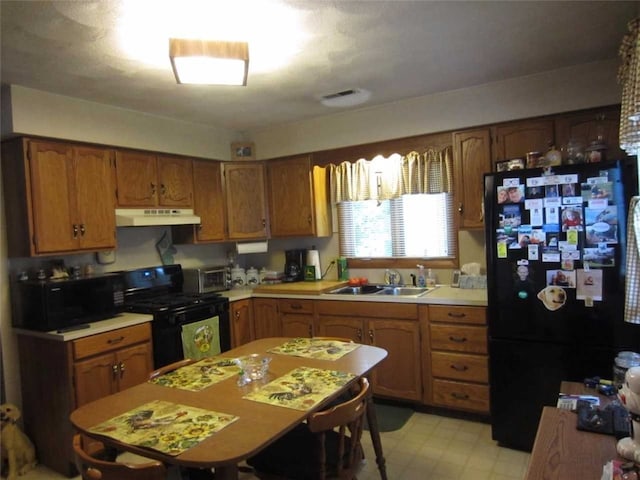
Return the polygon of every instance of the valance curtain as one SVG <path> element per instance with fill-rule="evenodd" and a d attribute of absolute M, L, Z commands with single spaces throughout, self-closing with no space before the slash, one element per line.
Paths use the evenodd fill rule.
<path fill-rule="evenodd" d="M 345 201 L 378 200 L 387 200 L 397 198 L 404 194 L 439 193 L 452 192 L 452 162 L 451 147 L 441 150 L 430 148 L 422 153 L 412 152 L 405 156 L 394 154 L 386 158 L 379 155 L 371 160 L 361 159 L 353 163 L 345 161 L 337 165 L 329 164 L 331 184 L 331 198 L 333 205 Z"/>
<path fill-rule="evenodd" d="M 628 26 L 630 33 L 624 37 L 619 53 L 622 61 L 618 74 L 618 79 L 622 86 L 622 94 L 620 128 L 620 146 L 630 155 L 640 155 L 640 17 L 629 22 Z"/>

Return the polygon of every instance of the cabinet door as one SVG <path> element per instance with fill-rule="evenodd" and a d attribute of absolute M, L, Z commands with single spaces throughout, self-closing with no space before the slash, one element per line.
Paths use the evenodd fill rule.
<path fill-rule="evenodd" d="M 333 337 L 348 338 L 358 343 L 368 343 L 368 340 L 365 341 L 363 335 L 364 330 L 363 321 L 358 318 L 328 315 L 324 315 L 319 318 L 318 324 L 319 336 L 328 336 Z"/>
<path fill-rule="evenodd" d="M 117 378 L 118 385 L 117 390 L 123 390 L 147 381 L 149 375 L 153 368 L 153 357 L 151 343 L 145 343 L 121 349 L 116 352 L 115 360 L 118 367 Z"/>
<path fill-rule="evenodd" d="M 225 192 L 227 204 L 228 238 L 232 240 L 240 240 L 266 238 L 268 234 L 265 189 L 265 180 L 264 167 L 263 163 L 247 162 L 240 163 L 225 163 L 224 167 L 225 183 Z"/>
<path fill-rule="evenodd" d="M 234 348 L 253 341 L 255 338 L 253 323 L 253 317 L 252 300 L 238 300 L 230 303 L 231 340 L 233 349 Z"/>
<path fill-rule="evenodd" d="M 468 229 L 483 228 L 484 224 L 483 213 L 483 199 L 484 193 L 483 174 L 491 171 L 491 164 L 490 133 L 489 129 L 478 129 L 454 133 L 453 139 L 454 155 L 454 175 L 456 183 L 456 194 L 459 216 L 459 227 Z"/>
<path fill-rule="evenodd" d="M 279 317 L 276 299 L 258 298 L 253 299 L 254 326 L 255 338 L 257 339 L 282 336 L 281 322 Z"/>
<path fill-rule="evenodd" d="M 306 314 L 284 313 L 281 315 L 282 331 L 282 336 L 300 338 L 309 337 L 313 337 L 313 316 Z"/>
<path fill-rule="evenodd" d="M 368 319 L 366 336 L 371 343 L 388 351 L 388 357 L 372 373 L 372 384 L 375 394 L 411 400 L 420 400 L 422 396 L 421 379 L 420 344 L 419 322 L 413 321 L 390 320 Z"/>
<path fill-rule="evenodd" d="M 35 248 L 38 253 L 44 253 L 73 250 L 77 248 L 80 233 L 73 200 L 73 148 L 69 145 L 51 142 L 30 141 L 28 151 L 31 197 L 32 217 Z"/>
<path fill-rule="evenodd" d="M 80 247 L 84 249 L 95 248 L 116 248 L 115 204 L 115 190 L 112 183 L 112 176 L 111 151 L 107 150 L 84 147 L 75 147 L 74 152 L 74 166 L 77 215 L 79 226 Z"/>
<path fill-rule="evenodd" d="M 157 163 L 159 187 L 159 195 L 158 200 L 159 206 L 193 208 L 193 177 L 192 160 L 174 157 L 165 157 L 161 156 L 157 158 Z"/>
<path fill-rule="evenodd" d="M 619 139 L 620 107 L 610 107 L 601 109 L 562 115 L 555 119 L 555 126 L 556 146 L 564 152 L 569 141 L 578 142 L 584 149 L 601 135 L 607 147 L 606 158 L 610 160 L 626 158 L 626 152 L 619 147 Z"/>
<path fill-rule="evenodd" d="M 140 152 L 116 151 L 116 158 L 117 205 L 123 207 L 153 207 L 157 205 L 158 182 L 156 172 L 156 157 L 152 154 Z"/>
<path fill-rule="evenodd" d="M 493 158 L 494 162 L 518 158 L 526 159 L 526 153 L 533 151 L 537 151 L 544 153 L 548 150 L 549 146 L 554 143 L 554 127 L 552 119 L 544 119 L 540 120 L 531 120 L 500 125 L 494 127 L 494 140 Z"/>
<path fill-rule="evenodd" d="M 309 236 L 315 235 L 315 228 L 310 160 L 308 156 L 291 159 L 275 160 L 267 162 L 270 220 L 271 235 L 274 237 Z"/>
<path fill-rule="evenodd" d="M 222 178 L 221 163 L 212 161 L 194 160 L 193 165 L 194 197 L 194 205 L 195 213 L 201 217 L 201 225 L 196 226 L 196 239 L 201 242 L 212 241 L 221 241 L 225 239 L 225 219 L 226 221 L 224 198 L 222 187 Z"/>
<path fill-rule="evenodd" d="M 76 408 L 80 406 L 103 397 L 107 396 L 116 392 L 117 388 L 118 367 L 114 353 L 110 352 L 99 356 L 93 357 L 87 360 L 76 362 L 74 366 Z"/>

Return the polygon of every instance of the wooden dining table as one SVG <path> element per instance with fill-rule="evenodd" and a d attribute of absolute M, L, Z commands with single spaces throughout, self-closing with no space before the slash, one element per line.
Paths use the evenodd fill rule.
<path fill-rule="evenodd" d="M 242 386 L 238 386 L 237 375 L 198 391 L 193 391 L 146 382 L 86 404 L 72 412 L 70 419 L 76 429 L 87 436 L 98 439 L 108 447 L 121 451 L 126 451 L 174 465 L 204 471 L 215 470 L 215 479 L 238 479 L 238 463 L 257 453 L 302 422 L 313 412 L 322 409 L 349 389 L 360 377 L 369 375 L 387 356 L 386 350 L 371 345 L 360 345 L 356 349 L 335 360 L 328 360 L 272 353 L 268 372 L 265 378 Z M 158 400 L 237 416 L 237 420 L 178 455 L 173 456 L 156 450 L 127 443 L 105 435 L 99 435 L 91 431 L 95 426 L 131 411 L 145 404 Z M 353 379 L 307 411 L 263 403 L 243 398 L 247 394 L 299 367 L 307 367 L 352 373 Z M 262 355 L 292 339 L 276 337 L 257 340 L 220 354 L 226 358 L 234 358 L 257 353 Z M 372 396 L 368 400 L 367 418 L 377 463 L 382 480 L 387 480 L 386 468 Z"/>

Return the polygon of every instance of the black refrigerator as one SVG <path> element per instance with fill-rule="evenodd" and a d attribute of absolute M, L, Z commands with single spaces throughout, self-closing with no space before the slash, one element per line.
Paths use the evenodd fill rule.
<path fill-rule="evenodd" d="M 635 158 L 621 161 L 506 171 L 484 175 L 487 270 L 490 392 L 492 436 L 502 446 L 528 451 L 532 449 L 543 406 L 556 406 L 561 380 L 582 382 L 587 377 L 611 378 L 614 359 L 620 350 L 640 351 L 640 326 L 623 322 L 627 207 L 632 196 L 637 194 L 637 171 Z"/>

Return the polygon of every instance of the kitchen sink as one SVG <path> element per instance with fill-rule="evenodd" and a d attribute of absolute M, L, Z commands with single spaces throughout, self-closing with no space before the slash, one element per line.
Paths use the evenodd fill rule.
<path fill-rule="evenodd" d="M 407 286 L 385 285 L 365 285 L 361 286 L 348 286 L 327 292 L 331 294 L 352 295 L 381 295 L 404 296 L 419 296 L 434 289 L 436 287 L 419 287 Z"/>
<path fill-rule="evenodd" d="M 342 287 L 338 289 L 328 292 L 332 294 L 354 295 L 371 294 L 376 293 L 382 290 L 383 288 L 382 286 L 372 285 L 365 285 L 361 286 L 350 286 Z"/>
<path fill-rule="evenodd" d="M 386 286 L 382 288 L 383 289 L 375 294 L 379 295 L 384 295 L 407 296 L 417 296 L 427 292 L 434 289 L 432 288 L 422 287 L 400 286 Z"/>

